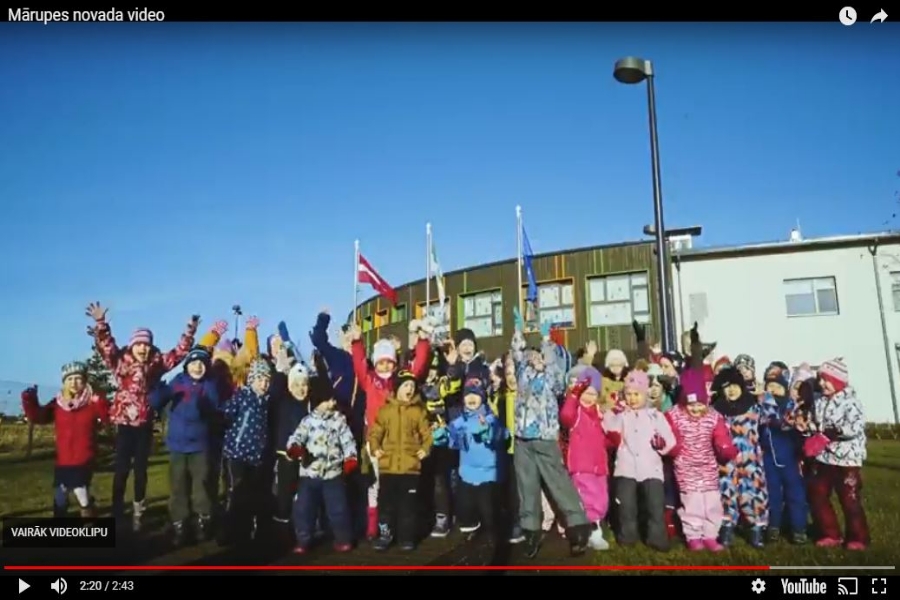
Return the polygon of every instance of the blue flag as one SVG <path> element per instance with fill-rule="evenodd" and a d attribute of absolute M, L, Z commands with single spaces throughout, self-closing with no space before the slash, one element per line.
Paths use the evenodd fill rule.
<path fill-rule="evenodd" d="M 527 280 L 528 287 L 526 296 L 526 300 L 533 303 L 537 301 L 538 295 L 538 289 L 532 263 L 533 253 L 523 224 L 522 229 L 522 238 L 523 254 L 522 259 Z"/>

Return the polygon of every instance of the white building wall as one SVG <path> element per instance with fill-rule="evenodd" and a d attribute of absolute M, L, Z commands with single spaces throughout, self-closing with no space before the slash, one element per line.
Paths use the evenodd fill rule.
<path fill-rule="evenodd" d="M 889 375 L 892 371 L 896 397 L 900 399 L 900 352 L 895 348 L 900 341 L 900 313 L 894 310 L 891 272 L 900 272 L 900 244 L 891 244 L 878 248 L 877 268 L 873 268 L 872 258 L 866 247 L 800 251 L 741 257 L 715 257 L 682 261 L 680 270 L 674 265 L 672 280 L 675 318 L 679 333 L 688 329 L 698 320 L 703 341 L 718 341 L 716 356 L 745 353 L 755 357 L 759 376 L 770 361 L 781 360 L 793 367 L 805 361 L 815 365 L 834 357 L 843 357 L 850 372 L 851 384 L 857 391 L 869 422 L 896 422 Z M 783 280 L 833 276 L 836 282 L 839 314 L 787 317 Z M 876 272 L 880 280 L 891 356 L 886 358 L 875 282 Z"/>

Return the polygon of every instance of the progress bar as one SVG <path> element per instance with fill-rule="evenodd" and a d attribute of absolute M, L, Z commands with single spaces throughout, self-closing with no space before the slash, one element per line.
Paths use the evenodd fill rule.
<path fill-rule="evenodd" d="M 896 566 L 768 566 L 768 570 L 806 570 L 819 571 L 832 570 L 836 571 L 859 570 L 895 570 Z"/>

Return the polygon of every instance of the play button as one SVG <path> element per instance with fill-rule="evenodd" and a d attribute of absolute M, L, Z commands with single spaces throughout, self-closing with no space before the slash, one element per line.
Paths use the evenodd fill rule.
<path fill-rule="evenodd" d="M 19 594 L 23 593 L 23 592 L 31 587 L 28 583 L 21 579 L 18 579 L 18 588 Z"/>

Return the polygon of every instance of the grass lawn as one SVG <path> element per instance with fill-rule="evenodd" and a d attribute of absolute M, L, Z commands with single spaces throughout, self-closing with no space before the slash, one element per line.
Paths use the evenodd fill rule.
<path fill-rule="evenodd" d="M 872 545 L 868 551 L 859 553 L 818 549 L 811 545 L 798 548 L 783 541 L 758 552 L 739 540 L 729 551 L 718 554 L 690 553 L 680 546 L 667 553 L 657 553 L 642 546 L 626 549 L 614 547 L 607 553 L 591 553 L 580 559 L 569 558 L 566 542 L 550 533 L 537 560 L 531 563 L 515 547 L 510 558 L 510 564 L 569 565 L 573 564 L 670 565 L 888 566 L 900 564 L 900 441 L 872 441 L 869 445 L 869 459 L 864 472 L 864 498 L 872 536 Z M 403 555 L 396 552 L 374 553 L 364 544 L 354 553 L 338 558 L 323 550 L 302 558 L 267 556 L 258 552 L 249 557 L 230 554 L 209 543 L 175 551 L 168 547 L 164 534 L 168 490 L 166 454 L 158 453 L 151 458 L 148 491 L 148 535 L 138 548 L 117 548 L 112 554 L 107 550 L 50 551 L 2 550 L 2 562 L 9 564 L 160 564 L 301 564 L 421 564 L 460 564 L 468 561 L 452 550 L 460 545 L 458 534 L 443 540 L 426 540 L 417 552 Z M 26 460 L 10 452 L 0 456 L 0 516 L 50 516 L 52 506 L 52 449 L 36 447 L 34 457 Z M 111 491 L 112 472 L 108 464 L 102 464 L 94 479 L 93 492 L 100 503 L 101 512 L 107 510 Z"/>

